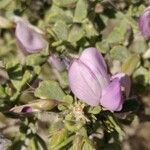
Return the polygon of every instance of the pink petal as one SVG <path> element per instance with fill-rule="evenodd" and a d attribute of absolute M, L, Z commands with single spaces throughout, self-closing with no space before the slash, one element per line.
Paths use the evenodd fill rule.
<path fill-rule="evenodd" d="M 130 92 L 131 86 L 131 82 L 130 78 L 127 74 L 123 73 L 119 73 L 117 74 L 112 76 L 111 78 L 112 80 L 116 78 L 118 78 L 121 84 L 121 86 L 125 88 L 126 97 L 128 97 Z"/>
<path fill-rule="evenodd" d="M 106 87 L 108 85 L 109 81 L 109 77 L 107 73 L 107 67 L 102 55 L 100 54 L 96 48 L 88 48 L 84 50 L 79 58 L 81 62 L 82 61 L 86 66 L 89 66 L 87 67 L 91 69 L 89 70 L 91 70 L 98 80 L 102 88 Z"/>
<path fill-rule="evenodd" d="M 146 9 L 145 10 L 141 16 L 140 15 L 139 22 L 139 28 L 142 34 L 145 38 L 150 38 L 150 7 L 149 7 Z"/>
<path fill-rule="evenodd" d="M 39 33 L 35 30 L 34 29 L 30 24 L 25 21 L 21 20 L 16 22 L 16 27 L 15 34 L 19 44 L 20 48 L 22 48 L 28 52 L 31 53 L 35 53 L 39 51 L 47 46 L 47 42 L 46 41 L 40 33 Z"/>
<path fill-rule="evenodd" d="M 96 77 L 90 69 L 82 62 L 78 59 L 72 63 L 72 64 L 69 69 L 68 78 L 69 76 L 69 84 L 71 89 L 75 96 L 82 100 L 86 103 L 90 105 L 95 106 L 99 105 L 99 101 L 101 94 L 101 87 Z"/>
<path fill-rule="evenodd" d="M 122 108 L 123 101 L 122 100 L 121 86 L 119 80 L 120 79 L 114 79 L 102 92 L 102 96 L 100 100 L 100 104 L 105 108 L 113 112 L 114 111 L 120 111 Z"/>

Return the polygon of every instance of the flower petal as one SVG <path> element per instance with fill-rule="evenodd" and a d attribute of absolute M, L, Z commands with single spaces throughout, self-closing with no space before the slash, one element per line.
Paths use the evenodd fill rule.
<path fill-rule="evenodd" d="M 130 78 L 127 74 L 123 73 L 119 73 L 117 74 L 112 76 L 111 78 L 112 80 L 116 78 L 118 78 L 120 82 L 122 87 L 125 88 L 125 93 L 127 98 L 129 95 L 131 86 L 131 82 Z"/>
<path fill-rule="evenodd" d="M 150 38 L 150 7 L 148 7 L 140 17 L 139 20 L 139 27 L 142 34 L 145 38 Z"/>
<path fill-rule="evenodd" d="M 20 20 L 16 22 L 16 27 L 15 34 L 19 44 L 20 48 L 25 48 L 23 49 L 30 53 L 35 53 L 39 51 L 47 46 L 47 42 L 46 41 L 41 34 L 34 29 L 29 23 L 26 22 L 28 21 L 24 21 L 20 19 Z"/>
<path fill-rule="evenodd" d="M 88 65 L 88 69 L 89 67 L 90 69 L 96 77 L 98 80 L 102 88 L 107 86 L 109 82 L 109 77 L 107 73 L 107 67 L 102 55 L 100 54 L 96 48 L 88 48 L 84 50 L 79 58 L 81 62 L 82 61 L 87 67 Z"/>
<path fill-rule="evenodd" d="M 102 96 L 100 100 L 100 104 L 105 108 L 113 112 L 114 111 L 120 111 L 122 108 L 123 101 L 122 100 L 121 86 L 119 80 L 120 79 L 114 79 L 102 92 Z"/>
<path fill-rule="evenodd" d="M 86 103 L 90 105 L 95 106 L 99 105 L 99 101 L 101 94 L 101 87 L 96 77 L 90 69 L 82 62 L 78 59 L 76 59 L 72 64 L 69 69 L 68 78 L 69 76 L 69 84 L 72 91 L 75 95 L 77 97 L 82 100 Z"/>
<path fill-rule="evenodd" d="M 32 108 L 30 106 L 26 106 L 22 108 L 21 112 L 24 113 L 32 113 Z"/>

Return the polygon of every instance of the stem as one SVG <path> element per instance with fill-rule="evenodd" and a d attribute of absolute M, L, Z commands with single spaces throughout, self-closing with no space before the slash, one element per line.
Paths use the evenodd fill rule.
<path fill-rule="evenodd" d="M 54 150 L 59 150 L 68 144 L 72 141 L 73 141 L 74 137 L 74 136 L 75 135 L 71 136 L 66 140 L 60 144 L 60 145 L 55 147 L 55 148 L 52 149 Z"/>

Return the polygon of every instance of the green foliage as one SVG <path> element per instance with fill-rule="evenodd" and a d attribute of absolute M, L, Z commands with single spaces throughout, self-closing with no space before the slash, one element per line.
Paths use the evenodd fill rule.
<path fill-rule="evenodd" d="M 30 0 L 1 0 L 0 3 L 0 77 L 0 111 L 6 115 L 3 120 L 0 113 L 0 125 L 5 125 L 5 130 L 9 121 L 9 117 L 11 117 L 15 114 L 14 121 L 11 125 L 13 129 L 20 128 L 20 132 L 16 133 L 10 129 L 4 131 L 12 142 L 10 149 L 14 149 L 19 150 L 23 149 L 44 150 L 50 149 L 55 150 L 83 150 L 110 149 L 112 150 L 121 149 L 120 144 L 125 135 L 121 123 L 131 123 L 134 117 L 134 113 L 140 110 L 140 105 L 136 99 L 130 99 L 125 100 L 122 111 L 117 113 L 113 113 L 106 110 L 99 106 L 89 106 L 81 102 L 77 98 L 73 96 L 68 85 L 67 69 L 61 73 L 53 69 L 48 63 L 48 57 L 52 54 L 57 54 L 64 62 L 65 58 L 77 58 L 82 51 L 88 47 L 96 47 L 101 52 L 108 63 L 108 71 L 114 74 L 121 72 L 128 74 L 132 80 L 132 92 L 135 97 L 140 97 L 142 101 L 147 95 L 142 94 L 149 93 L 150 75 L 150 56 L 149 52 L 150 44 L 149 40 L 145 40 L 142 36 L 139 30 L 138 19 L 140 15 L 147 6 L 148 1 L 136 0 L 128 1 L 116 0 L 109 1 L 101 0 L 38 0 L 34 1 Z M 47 48 L 37 53 L 31 54 L 25 52 L 20 49 L 14 35 L 15 24 L 13 19 L 15 15 L 27 18 L 33 24 L 41 29 L 44 37 L 47 41 Z M 22 112 L 23 108 L 31 106 L 32 113 Z M 150 109 L 144 100 L 145 108 L 145 112 Z M 102 130 L 103 136 L 101 137 L 99 131 Z M 11 115 L 7 118 L 7 112 Z M 120 117 L 123 113 L 125 117 Z M 114 62 L 118 62 L 117 66 Z M 41 100 L 36 100 L 38 98 Z"/>
<path fill-rule="evenodd" d="M 62 90 L 57 82 L 48 80 L 46 81 L 44 81 L 40 83 L 38 88 L 36 89 L 34 95 L 35 93 L 35 96 L 40 98 L 43 99 L 53 99 L 57 100 L 62 101 L 64 96 L 65 96 L 65 94 Z"/>
<path fill-rule="evenodd" d="M 76 5 L 75 12 L 74 16 L 73 21 L 78 23 L 82 23 L 82 21 L 86 18 L 87 14 L 87 10 L 88 6 L 87 2 L 88 4 L 87 0 L 78 0 L 77 4 Z"/>

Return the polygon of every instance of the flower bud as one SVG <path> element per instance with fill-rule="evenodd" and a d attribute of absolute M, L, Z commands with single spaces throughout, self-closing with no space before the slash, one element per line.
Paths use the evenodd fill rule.
<path fill-rule="evenodd" d="M 17 113 L 31 113 L 43 111 L 50 110 L 54 108 L 59 102 L 55 100 L 45 100 L 42 99 L 34 101 L 31 103 L 19 106 L 16 106 L 9 110 L 12 112 Z"/>
<path fill-rule="evenodd" d="M 17 39 L 18 45 L 20 48 L 21 49 L 25 51 L 26 52 L 31 53 L 35 53 L 40 51 L 41 49 L 46 48 L 47 44 L 47 43 L 42 34 L 42 31 L 36 27 L 32 25 L 27 21 L 22 19 L 23 18 L 15 17 L 14 22 L 15 20 L 16 26 L 15 34 Z"/>

